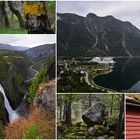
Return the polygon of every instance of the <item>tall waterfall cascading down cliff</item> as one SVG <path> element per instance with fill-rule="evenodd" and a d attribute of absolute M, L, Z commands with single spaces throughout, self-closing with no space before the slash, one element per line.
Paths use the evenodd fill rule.
<path fill-rule="evenodd" d="M 16 111 L 12 109 L 12 108 L 6 96 L 4 89 L 0 83 L 0 91 L 3 95 L 4 99 L 4 104 L 9 116 L 9 119 L 10 123 L 17 119 L 19 117 Z"/>

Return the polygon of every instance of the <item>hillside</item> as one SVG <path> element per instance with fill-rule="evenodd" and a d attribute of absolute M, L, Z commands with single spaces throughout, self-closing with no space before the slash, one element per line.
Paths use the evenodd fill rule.
<path fill-rule="evenodd" d="M 34 65 L 33 65 L 35 69 L 38 69 L 39 71 L 40 67 L 54 63 L 55 51 L 55 44 L 45 44 L 43 45 L 42 45 L 29 49 L 25 52 L 27 55 L 29 60 L 33 62 Z"/>
<path fill-rule="evenodd" d="M 60 14 L 58 12 L 58 56 L 73 56 L 71 57 L 83 56 L 130 56 L 128 57 L 140 56 L 140 30 L 133 25 L 129 22 L 124 22 L 115 18 L 112 16 L 100 17 L 92 13 L 87 14 L 86 18 L 75 14 L 68 14 L 70 13 Z"/>

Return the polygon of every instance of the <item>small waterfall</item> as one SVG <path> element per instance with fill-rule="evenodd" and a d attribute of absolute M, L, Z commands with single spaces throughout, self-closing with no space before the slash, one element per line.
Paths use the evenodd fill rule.
<path fill-rule="evenodd" d="M 18 115 L 15 110 L 13 110 L 5 94 L 5 92 L 1 84 L 0 85 L 0 92 L 3 94 L 5 107 L 9 115 L 9 119 L 10 123 L 14 121 L 14 120 L 18 118 Z"/>

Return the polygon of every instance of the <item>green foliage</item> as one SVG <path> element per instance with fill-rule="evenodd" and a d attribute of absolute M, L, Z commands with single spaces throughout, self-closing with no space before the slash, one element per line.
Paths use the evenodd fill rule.
<path fill-rule="evenodd" d="M 48 11 L 55 12 L 55 6 L 56 2 L 54 1 L 46 1 L 46 6 L 48 10 Z"/>
<path fill-rule="evenodd" d="M 4 134 L 3 128 L 4 130 L 4 126 L 0 123 L 0 139 L 4 139 L 5 135 Z"/>
<path fill-rule="evenodd" d="M 89 134 L 86 124 L 82 123 L 84 122 L 78 121 L 74 122 L 72 126 L 66 126 L 63 124 L 63 120 L 62 122 L 59 122 L 57 126 L 58 134 L 58 139 L 109 139 L 113 137 L 114 137 L 115 132 L 113 131 L 112 130 L 113 135 L 111 134 L 110 136 L 110 131 L 111 131 L 108 126 L 98 125 L 93 126 L 93 130 L 90 131 L 92 131 L 91 133 L 93 134 Z"/>
<path fill-rule="evenodd" d="M 111 127 L 115 127 L 114 129 L 115 131 L 116 125 L 117 127 L 118 117 L 115 115 L 110 115 L 112 116 L 108 116 L 106 121 L 107 125 L 107 126 Z"/>
<path fill-rule="evenodd" d="M 39 73 L 33 81 L 29 89 L 29 93 L 27 98 L 30 104 L 31 103 L 32 103 L 35 96 L 35 94 L 39 84 L 43 81 L 46 80 L 48 80 L 48 76 L 45 68 L 41 68 Z"/>
<path fill-rule="evenodd" d="M 26 133 L 23 135 L 22 139 L 41 139 L 42 137 L 36 125 L 31 123 L 28 128 Z"/>
<path fill-rule="evenodd" d="M 51 24 L 51 28 L 54 33 L 55 31 L 55 14 L 56 2 L 54 1 L 46 1 L 46 5 L 48 13 L 49 19 Z"/>
<path fill-rule="evenodd" d="M 25 29 L 21 29 L 13 26 L 12 27 L 6 28 L 0 28 L 0 34 L 27 34 L 27 31 Z"/>
<path fill-rule="evenodd" d="M 16 17 L 14 14 L 12 18 L 9 12 L 8 14 L 8 17 L 11 22 L 12 26 L 8 27 L 9 28 L 4 28 L 0 27 L 0 34 L 27 34 L 27 30 L 25 29 L 20 29 L 17 17 Z"/>

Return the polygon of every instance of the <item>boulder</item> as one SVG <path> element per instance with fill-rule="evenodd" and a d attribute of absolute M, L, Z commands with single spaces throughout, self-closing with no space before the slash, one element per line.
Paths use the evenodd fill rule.
<path fill-rule="evenodd" d="M 96 103 L 96 104 L 90 107 L 82 117 L 82 118 L 84 122 L 85 123 L 89 126 L 94 126 L 96 124 L 103 124 L 104 120 L 105 122 L 106 112 L 106 106 L 102 103 Z"/>
<path fill-rule="evenodd" d="M 89 127 L 88 130 L 88 134 L 92 136 L 102 136 L 107 134 L 108 132 L 108 128 L 103 126 L 104 125 L 94 125 L 93 127 Z"/>

